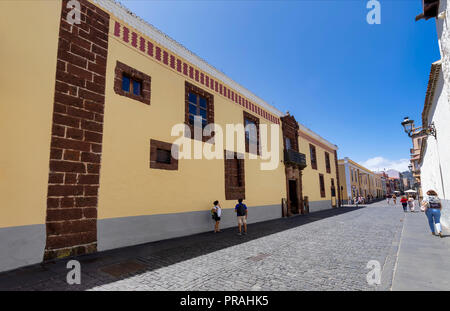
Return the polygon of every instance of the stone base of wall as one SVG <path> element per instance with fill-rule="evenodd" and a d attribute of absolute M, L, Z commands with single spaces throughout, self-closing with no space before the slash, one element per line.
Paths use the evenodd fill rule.
<path fill-rule="evenodd" d="M 332 201 L 330 200 L 325 200 L 321 201 L 313 201 L 309 202 L 309 211 L 310 213 L 328 209 L 331 209 L 332 207 Z"/>
<path fill-rule="evenodd" d="M 0 228 L 0 272 L 14 269 L 20 267 L 34 264 L 42 262 L 46 240 L 46 224 L 38 224 L 36 225 L 18 226 L 14 227 Z"/>
<path fill-rule="evenodd" d="M 150 215 L 116 218 L 102 219 L 98 220 L 98 251 L 102 251 L 122 247 L 141 244 L 155 241 L 190 235 L 214 230 L 214 226 L 215 222 L 212 220 L 210 211 L 198 211 L 183 213 Z M 270 205 L 268 206 L 259 206 L 249 207 L 248 214 L 248 223 L 254 223 L 278 218 L 282 218 L 281 205 Z M 224 209 L 221 217 L 220 228 L 238 227 L 234 209 Z"/>

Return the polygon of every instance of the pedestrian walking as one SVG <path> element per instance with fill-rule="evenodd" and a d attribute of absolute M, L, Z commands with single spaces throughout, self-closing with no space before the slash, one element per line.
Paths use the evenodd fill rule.
<path fill-rule="evenodd" d="M 397 198 L 395 194 L 393 194 L 392 197 L 394 205 L 396 205 Z"/>
<path fill-rule="evenodd" d="M 386 198 L 388 206 L 390 203 L 390 197 L 387 193 Z"/>
<path fill-rule="evenodd" d="M 411 212 L 414 212 L 415 208 L 415 201 L 413 197 L 411 196 L 409 196 L 408 201 L 408 206 Z"/>
<path fill-rule="evenodd" d="M 435 190 L 431 189 L 427 191 L 426 196 L 422 202 L 422 206 L 424 207 L 426 216 L 427 216 L 429 225 L 433 236 L 437 233 L 441 238 L 443 237 L 441 229 L 440 221 L 442 204 Z"/>
<path fill-rule="evenodd" d="M 243 199 L 239 199 L 238 202 L 238 203 L 235 207 L 235 211 L 237 215 L 237 216 L 239 235 L 242 235 L 242 231 L 241 228 L 243 225 L 244 229 L 244 235 L 248 234 L 247 233 L 247 222 L 248 210 L 247 206 L 243 203 Z"/>
<path fill-rule="evenodd" d="M 215 222 L 214 234 L 215 233 L 221 232 L 219 228 L 220 221 L 221 219 L 222 209 L 218 201 L 217 200 L 213 202 L 214 206 L 211 211 L 212 213 L 212 217 Z"/>
<path fill-rule="evenodd" d="M 408 198 L 407 200 L 406 196 L 402 196 L 402 197 L 400 201 L 402 205 L 404 212 L 407 212 Z"/>

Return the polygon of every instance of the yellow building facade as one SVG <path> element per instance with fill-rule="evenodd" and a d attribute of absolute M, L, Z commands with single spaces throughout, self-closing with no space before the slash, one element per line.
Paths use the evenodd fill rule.
<path fill-rule="evenodd" d="M 223 208 L 221 227 L 235 226 L 234 207 L 240 197 L 249 208 L 249 223 L 273 219 L 297 213 L 311 212 L 338 205 L 339 179 L 336 167 L 336 147 L 297 123 L 293 116 L 286 115 L 223 74 L 194 54 L 112 0 L 81 1 L 80 20 L 72 23 L 68 17 L 73 12 L 66 6 L 68 1 L 0 1 L 0 26 L 4 29 L 2 59 L 3 70 L 0 74 L 2 130 L 0 136 L 4 146 L 0 161 L 0 272 L 43 261 L 144 243 L 212 230 L 213 226 L 210 211 L 213 201 L 218 200 Z M 316 147 L 317 168 L 311 169 L 310 144 Z M 243 128 L 248 125 L 255 130 L 255 135 Z M 289 213 L 284 213 L 283 202 L 287 202 Z M 252 150 L 251 141 L 258 147 Z M 305 195 L 309 204 L 304 204 Z"/>
<path fill-rule="evenodd" d="M 340 205 L 339 193 L 340 185 L 339 172 L 337 168 L 337 151 L 338 147 L 318 135 L 302 125 L 299 125 L 299 138 L 300 152 L 306 155 L 306 161 L 307 165 L 303 172 L 303 194 L 307 208 L 311 212 L 336 207 Z"/>

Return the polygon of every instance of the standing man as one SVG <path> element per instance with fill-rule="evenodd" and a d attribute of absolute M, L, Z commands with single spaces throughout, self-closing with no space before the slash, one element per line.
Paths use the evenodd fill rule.
<path fill-rule="evenodd" d="M 243 224 L 244 227 L 244 235 L 248 234 L 247 233 L 247 222 L 248 210 L 246 205 L 242 203 L 243 199 L 240 199 L 239 198 L 238 203 L 235 207 L 235 211 L 237 215 L 239 235 L 242 235 L 241 228 Z"/>

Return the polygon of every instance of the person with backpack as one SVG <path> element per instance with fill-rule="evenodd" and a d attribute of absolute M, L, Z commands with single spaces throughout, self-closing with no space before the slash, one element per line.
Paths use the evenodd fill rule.
<path fill-rule="evenodd" d="M 426 196 L 422 202 L 422 207 L 425 209 L 425 213 L 428 219 L 428 220 L 432 235 L 436 235 L 435 230 L 441 238 L 443 237 L 440 222 L 442 204 L 435 190 L 427 190 Z"/>
<path fill-rule="evenodd" d="M 220 220 L 221 220 L 222 208 L 220 207 L 219 200 L 218 202 L 217 200 L 213 202 L 214 206 L 211 210 L 212 215 L 212 219 L 216 222 L 215 223 L 214 233 L 221 232 L 219 228 Z"/>
<path fill-rule="evenodd" d="M 248 234 L 247 233 L 247 221 L 248 211 L 247 206 L 243 203 L 243 199 L 239 199 L 238 202 L 238 203 L 235 207 L 235 211 L 237 215 L 238 227 L 239 232 L 238 235 L 242 235 L 242 229 L 241 231 L 242 224 L 244 227 L 244 235 Z"/>

